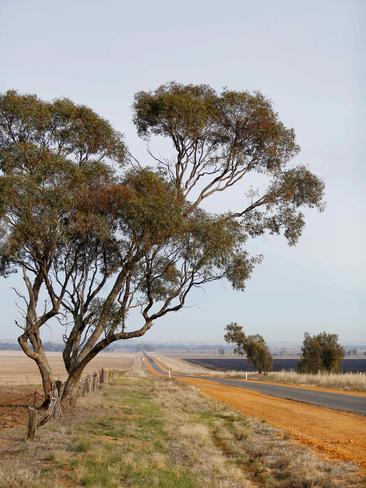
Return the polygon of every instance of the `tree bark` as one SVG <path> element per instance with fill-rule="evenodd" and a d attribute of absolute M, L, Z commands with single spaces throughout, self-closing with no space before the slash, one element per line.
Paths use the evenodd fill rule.
<path fill-rule="evenodd" d="M 54 382 L 51 369 L 45 355 L 42 353 L 40 356 L 40 358 L 36 360 L 37 365 L 39 369 L 41 375 L 43 388 L 45 395 L 47 401 L 49 399 L 52 392 L 54 386 Z"/>
<path fill-rule="evenodd" d="M 43 349 L 42 343 L 34 338 L 32 343 L 37 345 L 36 351 L 31 348 L 28 342 L 28 338 L 27 334 L 24 334 L 18 338 L 18 341 L 23 350 L 26 355 L 35 361 L 39 370 L 41 376 L 43 388 L 45 396 L 45 402 L 49 401 L 53 389 L 54 383 L 51 368 L 48 361 Z"/>
<path fill-rule="evenodd" d="M 62 396 L 61 404 L 67 408 L 68 406 L 73 407 L 75 406 L 76 402 L 77 393 L 82 372 L 84 368 L 79 368 L 71 372 L 68 377 L 65 384 Z"/>

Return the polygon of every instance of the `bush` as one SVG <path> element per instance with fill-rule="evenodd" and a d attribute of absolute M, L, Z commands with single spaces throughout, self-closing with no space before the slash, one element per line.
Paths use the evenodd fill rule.
<path fill-rule="evenodd" d="M 311 336 L 307 333 L 305 333 L 302 349 L 302 355 L 297 368 L 298 372 L 303 373 L 310 373 L 315 374 L 321 371 L 325 371 L 329 373 L 336 373 L 340 371 L 340 361 L 344 358 L 345 352 L 344 348 L 338 343 L 338 335 L 334 334 L 328 334 L 325 332 L 317 335 Z"/>

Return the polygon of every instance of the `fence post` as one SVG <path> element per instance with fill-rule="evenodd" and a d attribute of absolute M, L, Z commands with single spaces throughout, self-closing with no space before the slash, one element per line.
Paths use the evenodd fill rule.
<path fill-rule="evenodd" d="M 63 393 L 65 385 L 66 384 L 61 382 L 63 381 L 57 380 L 55 383 L 54 391 L 54 395 L 56 399 L 55 407 L 53 416 L 55 417 L 56 416 L 61 417 L 62 415 L 61 400 Z"/>
<path fill-rule="evenodd" d="M 94 372 L 92 376 L 92 388 L 94 392 L 97 391 L 98 385 L 98 373 L 96 372 Z"/>
<path fill-rule="evenodd" d="M 33 407 L 28 407 L 28 413 L 27 434 L 27 438 L 28 440 L 33 441 L 35 437 L 37 424 L 37 412 L 35 408 Z"/>
<path fill-rule="evenodd" d="M 92 390 L 92 376 L 89 374 L 87 377 L 87 393 L 90 393 Z"/>

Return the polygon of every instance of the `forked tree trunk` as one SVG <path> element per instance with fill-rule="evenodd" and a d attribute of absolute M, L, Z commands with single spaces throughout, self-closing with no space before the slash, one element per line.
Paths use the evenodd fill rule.
<path fill-rule="evenodd" d="M 23 336 L 18 337 L 18 341 L 24 352 L 28 357 L 35 361 L 39 370 L 41 377 L 45 398 L 45 402 L 48 403 L 54 386 L 54 380 L 52 374 L 51 368 L 48 361 L 43 349 L 42 344 L 38 345 L 37 350 L 35 351 L 31 349 L 27 342 L 28 338 Z"/>

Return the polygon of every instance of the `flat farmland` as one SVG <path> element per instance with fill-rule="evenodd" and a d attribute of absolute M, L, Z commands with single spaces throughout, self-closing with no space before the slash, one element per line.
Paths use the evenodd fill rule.
<path fill-rule="evenodd" d="M 37 398 L 37 403 L 40 405 L 42 392 L 41 379 L 36 364 L 21 352 L 13 351 L 0 351 L 0 428 L 6 428 L 25 425 L 27 417 L 24 407 L 32 402 L 32 396 L 35 390 L 40 394 Z M 89 363 L 84 372 L 85 374 L 103 368 L 112 368 L 122 370 L 130 368 L 136 355 L 133 353 L 101 353 Z M 62 354 L 58 352 L 49 352 L 47 355 L 55 378 L 65 380 L 67 376 L 63 363 Z M 16 404 L 25 405 L 22 407 L 15 407 Z"/>
<path fill-rule="evenodd" d="M 41 384 L 40 376 L 36 365 L 34 361 L 30 359 L 21 352 L 15 351 L 0 351 L 0 385 L 36 385 Z M 101 353 L 89 363 L 85 370 L 86 373 L 103 368 L 128 369 L 132 363 L 135 353 L 129 353 L 111 352 L 109 353 Z M 47 355 L 53 372 L 56 379 L 64 380 L 67 375 L 65 370 L 61 353 L 57 352 L 49 352 Z"/>
<path fill-rule="evenodd" d="M 231 358 L 219 357 L 191 357 L 185 356 L 183 359 L 194 364 L 221 371 L 255 371 L 254 367 L 246 358 L 237 358 L 229 357 Z M 341 370 L 345 373 L 366 372 L 366 359 L 358 358 L 356 359 L 345 359 L 341 361 Z M 287 371 L 296 369 L 299 360 L 295 358 L 274 358 L 272 371 L 280 371 L 285 370 Z"/>

